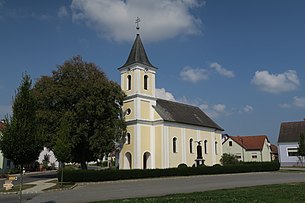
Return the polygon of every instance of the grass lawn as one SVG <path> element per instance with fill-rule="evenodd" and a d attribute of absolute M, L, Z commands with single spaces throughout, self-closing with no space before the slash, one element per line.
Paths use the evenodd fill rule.
<path fill-rule="evenodd" d="M 42 191 L 52 190 L 59 189 L 68 189 L 75 185 L 75 183 L 69 182 L 63 182 L 62 186 L 59 181 L 58 183 L 58 180 L 53 180 L 48 182 L 49 183 L 55 183 L 56 185 L 52 187 L 48 188 Z"/>
<path fill-rule="evenodd" d="M 166 203 L 169 202 L 194 202 L 217 203 L 280 203 L 301 203 L 305 202 L 305 183 L 296 183 L 292 184 L 282 184 L 276 185 L 248 187 L 231 189 L 225 189 L 221 190 L 209 191 L 199 193 L 181 194 L 169 195 L 160 197 L 142 198 L 120 200 L 108 201 L 99 201 L 102 202 L 133 202 L 145 203 L 156 202 Z"/>

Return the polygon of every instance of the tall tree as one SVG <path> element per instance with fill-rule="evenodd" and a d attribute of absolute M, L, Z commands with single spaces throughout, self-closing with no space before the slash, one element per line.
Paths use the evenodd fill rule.
<path fill-rule="evenodd" d="M 57 159 L 60 163 L 61 169 L 61 185 L 62 187 L 63 177 L 64 173 L 63 173 L 65 162 L 69 162 L 71 159 L 71 151 L 72 145 L 70 142 L 69 137 L 70 129 L 70 125 L 68 121 L 68 115 L 64 115 L 62 119 L 61 120 L 60 126 L 53 150 L 54 153 Z"/>
<path fill-rule="evenodd" d="M 69 122 L 69 139 L 71 143 L 71 157 L 72 161 L 80 163 L 83 169 L 87 168 L 86 162 L 95 160 L 104 154 L 111 152 L 114 148 L 114 141 L 119 139 L 125 132 L 126 128 L 121 108 L 125 95 L 117 83 L 108 80 L 105 74 L 94 64 L 83 61 L 81 57 L 77 56 L 67 61 L 49 76 L 42 76 L 36 83 L 34 89 L 35 94 L 38 101 L 39 109 L 38 114 L 45 138 L 46 143 L 49 148 L 53 148 L 59 131 L 61 118 L 65 115 L 69 115 L 68 124 Z"/>
<path fill-rule="evenodd" d="M 305 134 L 303 133 L 300 134 L 299 142 L 298 145 L 299 143 L 298 153 L 298 157 L 303 167 L 305 155 Z"/>
<path fill-rule="evenodd" d="M 29 164 L 37 159 L 43 147 L 43 143 L 41 141 L 39 131 L 36 124 L 37 120 L 36 115 L 36 101 L 31 90 L 32 82 L 29 75 L 24 74 L 21 84 L 18 89 L 15 97 L 13 103 L 12 110 L 13 108 L 13 113 L 11 117 L 7 117 L 5 123 L 6 125 L 1 138 L 0 139 L 0 148 L 6 158 L 11 159 L 15 165 L 19 165 L 21 173 L 20 192 L 20 201 L 21 201 L 23 178 L 23 168 L 25 164 Z"/>

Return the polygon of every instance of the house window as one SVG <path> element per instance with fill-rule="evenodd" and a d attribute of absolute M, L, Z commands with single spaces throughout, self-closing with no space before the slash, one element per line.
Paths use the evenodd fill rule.
<path fill-rule="evenodd" d="M 128 75 L 127 78 L 127 90 L 131 90 L 131 75 Z"/>
<path fill-rule="evenodd" d="M 206 155 L 208 153 L 207 144 L 207 140 L 205 140 L 204 143 L 204 149 Z"/>
<path fill-rule="evenodd" d="M 190 150 L 191 155 L 193 152 L 193 139 L 191 138 L 189 142 Z"/>
<path fill-rule="evenodd" d="M 218 147 L 218 144 L 216 140 L 215 145 L 215 153 L 217 156 L 218 153 L 218 149 L 217 151 Z"/>
<path fill-rule="evenodd" d="M 173 139 L 173 153 L 177 153 L 177 139 L 175 136 Z"/>
<path fill-rule="evenodd" d="M 287 149 L 288 153 L 288 156 L 298 156 L 298 148 L 289 148 Z"/>
<path fill-rule="evenodd" d="M 257 159 L 257 153 L 252 153 L 252 159 Z"/>
<path fill-rule="evenodd" d="M 232 145 L 232 141 L 229 141 L 229 145 L 231 148 Z"/>
<path fill-rule="evenodd" d="M 148 76 L 146 75 L 144 75 L 144 89 L 147 90 L 148 88 Z"/>
<path fill-rule="evenodd" d="M 130 133 L 127 133 L 126 138 L 126 144 L 130 144 L 131 142 L 131 138 Z"/>
<path fill-rule="evenodd" d="M 236 156 L 237 159 L 241 159 L 241 153 L 237 153 Z"/>

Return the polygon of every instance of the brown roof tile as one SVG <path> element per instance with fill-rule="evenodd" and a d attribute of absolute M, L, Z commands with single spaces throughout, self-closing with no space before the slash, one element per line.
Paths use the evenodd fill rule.
<path fill-rule="evenodd" d="M 279 135 L 278 142 L 298 142 L 301 133 L 305 133 L 305 121 L 301 121 L 297 122 L 285 122 L 281 123 L 280 131 Z"/>
<path fill-rule="evenodd" d="M 271 144 L 270 148 L 271 146 L 271 153 L 274 154 L 278 154 L 278 149 L 276 145 L 272 144 Z"/>
<path fill-rule="evenodd" d="M 1 120 L 0 122 L 0 131 L 4 129 L 5 126 L 3 122 Z"/>
<path fill-rule="evenodd" d="M 229 136 L 229 137 L 244 148 L 244 149 L 249 150 L 262 150 L 266 138 L 268 142 L 268 137 L 265 135 L 258 135 L 256 136 Z"/>

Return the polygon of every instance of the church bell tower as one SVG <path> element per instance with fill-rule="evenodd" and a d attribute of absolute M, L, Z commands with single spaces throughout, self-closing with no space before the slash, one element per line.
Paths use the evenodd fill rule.
<path fill-rule="evenodd" d="M 155 76 L 157 68 L 152 65 L 149 60 L 146 54 L 139 32 L 136 37 L 126 63 L 118 69 L 121 76 L 121 89 L 127 94 L 123 104 L 123 108 L 125 115 L 125 119 L 127 126 L 127 134 L 125 143 L 120 154 L 120 169 L 132 169 L 136 168 L 141 169 L 150 168 L 154 168 L 154 149 L 152 135 L 154 132 L 154 127 L 152 123 L 154 120 L 154 111 L 153 106 L 156 106 L 155 89 Z M 139 30 L 139 18 L 137 18 L 137 30 Z"/>

